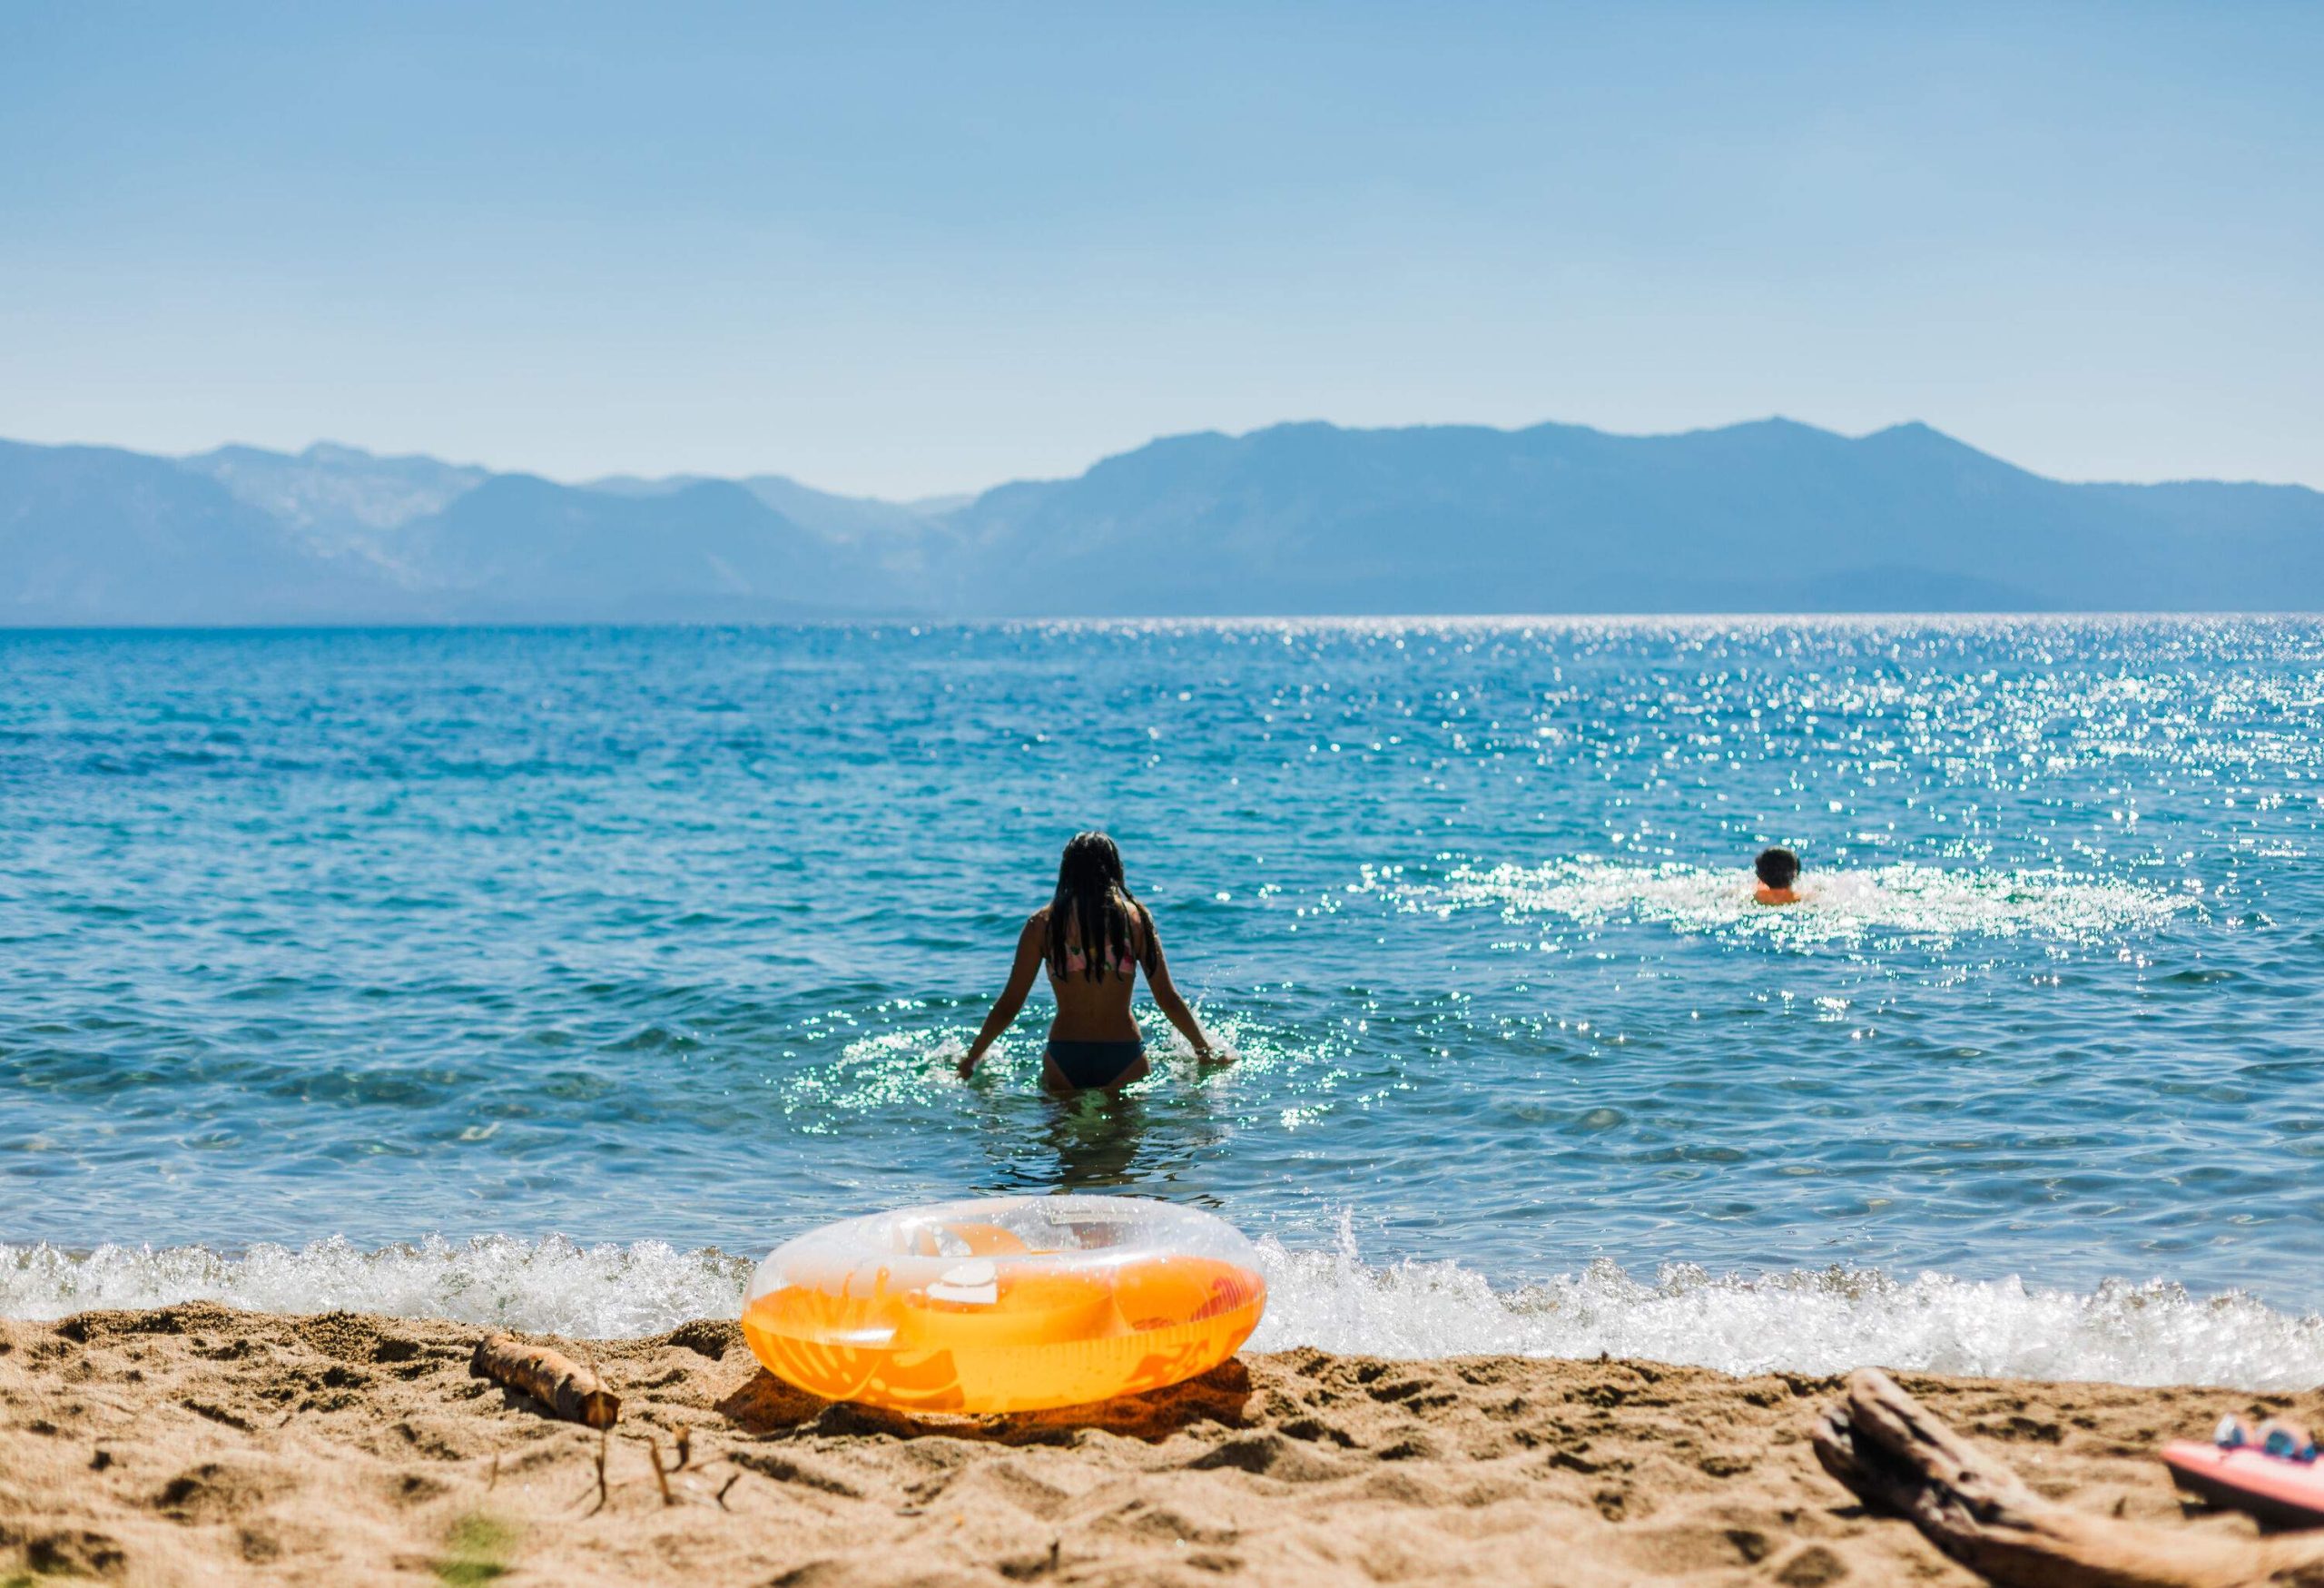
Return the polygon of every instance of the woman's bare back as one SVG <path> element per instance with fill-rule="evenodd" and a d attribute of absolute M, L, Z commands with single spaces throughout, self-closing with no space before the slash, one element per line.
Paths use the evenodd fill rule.
<path fill-rule="evenodd" d="M 1142 912 L 1131 907 L 1126 911 L 1129 952 L 1111 964 L 1101 965 L 1095 980 L 1088 975 L 1086 954 L 1068 926 L 1065 973 L 1061 976 L 1056 963 L 1044 962 L 1058 1009 L 1049 1033 L 1053 1039 L 1066 1041 L 1133 1041 L 1141 1035 L 1131 1011 L 1138 969 L 1148 936 Z M 1029 918 L 1026 930 L 1045 944 L 1049 942 L 1050 909 L 1046 906 Z"/>

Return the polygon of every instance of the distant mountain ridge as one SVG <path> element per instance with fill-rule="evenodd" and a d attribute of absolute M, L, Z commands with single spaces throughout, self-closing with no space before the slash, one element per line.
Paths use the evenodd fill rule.
<path fill-rule="evenodd" d="M 241 500 L 285 523 L 324 550 L 359 548 L 381 532 L 442 508 L 492 477 L 492 471 L 472 465 L 451 465 L 425 456 L 378 457 L 359 449 L 319 442 L 295 456 L 231 445 L 181 459 L 182 466 L 216 480 Z"/>
<path fill-rule="evenodd" d="M 1165 438 L 1062 480 L 1010 483 L 971 498 L 909 504 L 835 496 L 772 474 L 730 480 L 613 477 L 580 485 L 324 443 L 294 455 L 236 446 L 172 460 L 110 449 L 0 443 L 0 625 L 764 621 L 873 616 L 1124 616 L 1510 613 L 2071 610 L 2324 610 L 2324 494 L 2294 486 L 2063 484 L 2016 468 L 1919 424 L 1852 439 L 1785 419 L 1679 434 L 1630 438 L 1571 425 L 1347 429 L 1317 422 Z"/>
<path fill-rule="evenodd" d="M 1917 424 L 1850 439 L 1781 419 L 1678 435 L 1633 439 L 1560 424 L 1512 432 L 1468 427 L 1354 432 L 1325 425 L 1285 425 L 1243 436 L 1178 437 L 1101 463 L 1076 480 L 990 491 L 951 522 L 978 547 L 1044 546 L 1038 563 L 993 555 L 985 600 L 1028 615 L 1183 610 L 1258 613 L 1622 612 L 2238 608 L 2324 606 L 2324 495 L 2297 488 L 2076 486 L 2034 476 Z"/>
<path fill-rule="evenodd" d="M 428 590 L 448 616 L 487 620 L 623 622 L 759 620 L 810 617 L 848 606 L 857 588 L 847 552 L 775 511 L 739 483 L 703 479 L 662 495 L 636 496 L 561 485 L 530 476 L 496 475 L 401 532 L 409 567 L 425 571 Z"/>

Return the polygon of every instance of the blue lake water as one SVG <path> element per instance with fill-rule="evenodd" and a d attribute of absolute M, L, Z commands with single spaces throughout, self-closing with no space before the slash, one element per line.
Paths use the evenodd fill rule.
<path fill-rule="evenodd" d="M 1863 619 L 942 626 L 773 629 L 0 635 L 0 1312 L 206 1293 L 267 1305 L 397 1305 L 614 1331 L 729 1303 L 735 1261 L 826 1218 L 973 1192 L 1112 1189 L 1205 1204 L 1263 1238 L 1278 1275 L 1269 1336 L 1383 1350 L 1615 1348 L 1729 1365 L 1845 1360 L 2254 1383 L 2323 1373 L 2324 873 L 2324 625 L 2304 620 Z M 1189 995 L 1241 1061 L 1205 1076 L 1171 1063 L 1119 1105 L 1054 1103 L 1036 1091 L 1043 994 L 973 1084 L 951 1074 L 1068 834 L 1111 830 Z M 1809 902 L 1787 912 L 1748 903 L 1748 857 L 1774 841 L 1803 852 Z"/>

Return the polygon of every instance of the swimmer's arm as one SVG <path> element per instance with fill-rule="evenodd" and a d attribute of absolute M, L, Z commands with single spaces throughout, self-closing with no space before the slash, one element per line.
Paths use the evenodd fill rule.
<path fill-rule="evenodd" d="M 1039 914 L 1029 918 L 1020 934 L 1009 978 L 970 1048 L 956 1066 L 961 1078 L 968 1079 L 993 1042 L 1006 1031 L 1019 1013 L 1045 957 L 1045 933 Z"/>
<path fill-rule="evenodd" d="M 1206 1063 L 1223 1063 L 1230 1061 L 1230 1056 L 1213 1049 L 1194 1013 L 1176 989 L 1150 913 L 1147 918 L 1147 952 L 1145 966 L 1148 985 L 1157 1004 L 1191 1046 L 1196 1061 Z"/>

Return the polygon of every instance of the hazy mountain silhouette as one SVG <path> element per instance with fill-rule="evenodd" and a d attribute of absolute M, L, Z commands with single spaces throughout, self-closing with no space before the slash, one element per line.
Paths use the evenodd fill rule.
<path fill-rule="evenodd" d="M 898 595 L 927 596 L 931 560 L 946 554 L 950 538 L 940 523 L 944 515 L 973 502 L 974 497 L 940 498 L 913 504 L 849 497 L 822 491 L 779 474 L 744 476 L 734 481 L 784 518 L 823 538 L 853 550 L 859 566 Z M 652 478 L 615 475 L 588 482 L 590 488 L 636 497 L 665 497 L 704 480 L 706 477 L 684 475 Z"/>
<path fill-rule="evenodd" d="M 394 562 L 393 531 L 407 523 L 436 512 L 492 477 L 491 470 L 470 465 L 450 465 L 425 456 L 379 457 L 355 448 L 320 442 L 295 455 L 233 445 L 182 459 L 182 466 L 218 481 L 241 500 L 283 522 L 316 548 L 330 553 L 352 553 Z"/>
<path fill-rule="evenodd" d="M 2286 608 L 2324 607 L 2324 495 L 2293 487 L 2067 485 L 2027 473 L 1917 424 L 1852 439 L 1786 420 L 1636 439 L 1557 424 L 1512 432 L 1469 427 L 1354 431 L 1315 423 L 1169 439 L 1101 463 L 1076 480 L 1000 487 L 950 519 L 970 549 L 960 586 L 973 604 L 1030 615 L 1105 614 Z"/>
<path fill-rule="evenodd" d="M 739 620 L 796 617 L 878 605 L 877 592 L 867 591 L 859 557 L 783 517 L 738 484 L 708 480 L 644 497 L 565 486 L 527 475 L 494 476 L 432 516 L 400 529 L 407 567 L 420 575 L 446 616 L 486 619 L 624 621 Z"/>
<path fill-rule="evenodd" d="M 285 523 L 241 501 L 217 482 L 168 460 L 107 448 L 29 446 L 0 440 L 0 625 L 280 623 L 320 616 L 359 620 L 384 616 L 389 607 L 371 573 L 314 553 Z"/>
<path fill-rule="evenodd" d="M 801 527 L 832 540 L 852 541 L 885 533 L 916 531 L 931 514 L 911 504 L 848 497 L 820 490 L 782 475 L 762 474 L 737 478 L 732 481 Z M 635 497 L 664 497 L 715 477 L 678 475 L 651 478 L 615 475 L 586 482 L 587 488 Z M 947 501 L 943 508 L 958 508 L 974 498 Z"/>
<path fill-rule="evenodd" d="M 1317 423 L 1163 439 L 1065 480 L 1009 484 L 966 502 L 903 504 L 837 497 L 771 474 L 739 480 L 607 478 L 584 487 L 327 445 L 294 456 L 236 447 L 174 461 L 107 449 L 0 445 L 0 622 L 736 621 L 908 611 L 976 616 L 1885 610 L 2324 610 L 2324 495 L 2303 488 L 2198 482 L 2150 486 L 2062 484 L 2015 468 L 1917 424 L 1854 439 L 1778 419 L 1680 435 L 1624 438 L 1574 426 L 1349 430 Z"/>

